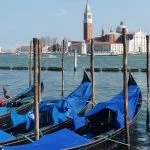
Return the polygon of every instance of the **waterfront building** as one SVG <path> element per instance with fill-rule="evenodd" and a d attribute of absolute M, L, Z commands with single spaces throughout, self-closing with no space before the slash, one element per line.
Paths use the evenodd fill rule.
<path fill-rule="evenodd" d="M 123 21 L 121 21 L 119 26 L 116 27 L 116 33 L 120 33 L 121 34 L 122 33 L 122 29 L 125 28 L 127 33 L 128 33 L 128 29 L 127 26 L 124 25 Z"/>
<path fill-rule="evenodd" d="M 137 32 L 129 32 L 129 31 L 126 25 L 124 25 L 123 21 L 120 21 L 120 23 L 116 28 L 116 30 L 113 30 L 113 28 L 110 29 L 109 33 L 105 33 L 103 28 L 101 34 L 102 35 L 93 38 L 92 36 L 93 32 L 93 24 L 92 13 L 89 5 L 88 0 L 87 1 L 86 6 L 84 14 L 83 29 L 83 41 L 70 41 L 70 44 L 68 45 L 68 49 L 71 53 L 76 49 L 78 54 L 85 54 L 83 55 L 90 53 L 90 48 L 91 50 L 90 43 L 90 39 L 94 38 L 94 54 L 97 55 L 118 55 L 123 54 L 122 34 L 122 31 L 124 27 L 126 29 L 127 37 L 127 44 L 129 54 L 134 54 L 145 53 L 146 51 L 146 33 L 142 32 L 141 29 Z"/>
<path fill-rule="evenodd" d="M 49 51 L 49 46 L 46 46 L 42 47 L 42 53 L 48 53 Z"/>
<path fill-rule="evenodd" d="M 69 43 L 71 43 L 69 47 L 68 48 L 68 49 L 70 53 L 74 53 L 75 49 L 79 55 L 80 53 L 81 55 L 82 43 L 81 41 L 72 41 Z"/>
<path fill-rule="evenodd" d="M 70 53 L 74 53 L 75 49 L 76 50 L 78 54 L 82 55 L 86 55 L 87 53 L 87 42 L 86 44 L 84 40 L 82 41 L 70 41 L 69 43 L 68 50 Z"/>
<path fill-rule="evenodd" d="M 84 40 L 83 40 L 81 44 L 81 55 L 86 55 L 87 53 L 87 46 Z"/>
<path fill-rule="evenodd" d="M 30 46 L 28 45 L 21 45 L 17 47 L 16 46 L 15 53 L 18 54 L 25 54 L 29 53 L 30 49 Z"/>
<path fill-rule="evenodd" d="M 128 46 L 130 47 L 128 47 L 130 55 L 131 54 L 146 53 L 146 33 L 142 32 L 140 28 L 138 32 L 135 32 L 129 35 L 132 35 L 127 38 L 129 38 L 128 41 Z"/>
<path fill-rule="evenodd" d="M 68 53 L 69 52 L 68 48 L 71 44 L 71 42 L 69 42 L 68 38 L 64 38 L 63 41 L 64 39 L 64 49 L 65 53 Z M 63 46 L 63 42 L 62 45 L 61 47 Z M 63 48 L 61 48 L 61 49 L 62 49 Z"/>
<path fill-rule="evenodd" d="M 94 55 L 119 55 L 123 53 L 123 44 L 121 43 L 105 42 L 94 42 Z M 91 48 L 91 47 L 90 43 L 87 43 L 87 53 L 90 54 Z"/>
<path fill-rule="evenodd" d="M 121 50 L 120 49 L 122 43 L 122 38 L 121 33 L 123 28 L 126 28 L 127 34 L 128 50 L 129 54 L 133 54 L 146 53 L 146 33 L 142 32 L 142 31 L 140 28 L 138 32 L 128 32 L 128 30 L 127 26 L 124 25 L 123 21 L 121 21 L 119 26 L 116 27 L 116 32 L 113 32 L 112 28 L 111 28 L 109 33 L 108 34 L 104 34 L 104 32 L 102 36 L 98 37 L 95 38 L 95 41 L 102 42 L 111 42 L 117 45 L 117 44 L 120 45 L 120 46 L 116 46 L 116 48 L 118 47 L 118 49 L 114 50 L 117 52 L 114 52 L 120 54 L 121 51 L 123 52 L 123 50 Z"/>

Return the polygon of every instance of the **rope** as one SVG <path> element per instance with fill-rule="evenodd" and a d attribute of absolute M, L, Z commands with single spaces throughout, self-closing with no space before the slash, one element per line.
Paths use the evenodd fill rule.
<path fill-rule="evenodd" d="M 43 135 L 43 134 L 41 130 L 39 128 L 39 133 L 40 133 L 42 137 Z"/>
<path fill-rule="evenodd" d="M 97 103 L 96 102 L 88 101 L 86 101 L 90 103 L 94 106 L 96 106 Z"/>
<path fill-rule="evenodd" d="M 111 141 L 114 142 L 127 146 L 132 146 L 130 144 L 126 144 L 126 143 L 115 140 L 112 139 L 107 137 L 103 137 L 103 138 Z M 98 136 L 95 138 L 100 137 L 102 138 L 102 136 Z"/>
<path fill-rule="evenodd" d="M 17 134 L 20 135 L 26 139 L 33 143 L 34 141 L 27 136 L 22 134 Z"/>

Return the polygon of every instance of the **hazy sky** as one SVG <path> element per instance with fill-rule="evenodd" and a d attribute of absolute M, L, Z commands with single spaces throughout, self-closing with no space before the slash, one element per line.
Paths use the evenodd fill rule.
<path fill-rule="evenodd" d="M 48 36 L 55 37 L 61 37 L 59 38 L 67 37 L 73 40 L 83 40 L 83 15 L 85 7 L 86 0 L 0 0 L 0 45 L 4 48 L 10 48 L 15 47 L 16 43 L 21 44 L 28 43 L 34 37 Z M 123 20 L 125 25 L 127 25 L 129 31 L 137 31 L 141 27 L 144 32 L 150 35 L 150 0 L 89 0 L 90 7 L 93 13 L 94 27 L 94 36 L 97 36 L 101 34 L 101 28 L 103 27 L 107 33 L 112 25 L 114 30 L 118 24 L 119 26 L 120 20 Z"/>

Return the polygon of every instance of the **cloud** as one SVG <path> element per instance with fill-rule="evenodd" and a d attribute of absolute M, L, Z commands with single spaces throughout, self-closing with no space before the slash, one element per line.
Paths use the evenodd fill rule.
<path fill-rule="evenodd" d="M 58 12 L 55 13 L 55 16 L 60 17 L 66 16 L 67 15 L 67 11 L 64 9 L 59 9 Z"/>

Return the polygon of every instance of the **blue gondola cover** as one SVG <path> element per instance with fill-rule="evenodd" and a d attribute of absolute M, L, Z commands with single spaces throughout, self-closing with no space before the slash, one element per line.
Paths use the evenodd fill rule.
<path fill-rule="evenodd" d="M 39 104 L 40 120 L 40 126 L 49 125 L 49 124 L 54 125 L 66 120 L 69 116 L 69 118 L 73 118 L 73 116 L 81 111 L 86 105 L 90 100 L 92 93 L 91 88 L 91 84 L 90 80 L 86 80 L 86 81 L 83 80 L 81 84 L 70 94 L 62 99 L 50 100 L 51 99 L 43 101 Z M 22 123 L 26 122 L 26 129 L 30 131 L 34 129 L 34 111 L 33 109 L 30 111 L 26 114 L 25 113 L 24 118 L 26 118 L 26 121 L 22 122 Z M 23 117 L 18 115 L 18 117 L 15 112 L 14 115 L 12 114 L 11 113 L 12 121 L 15 120 L 20 117 L 23 118 Z M 16 118 L 13 118 L 14 117 Z M 21 125 L 21 122 L 20 123 Z"/>
<path fill-rule="evenodd" d="M 74 132 L 67 129 L 63 129 L 54 133 L 47 135 L 44 136 L 40 139 L 34 142 L 35 143 L 28 144 L 17 146 L 4 146 L 3 149 L 6 150 L 24 150 L 22 149 L 29 150 L 50 150 L 50 149 L 54 150 L 58 150 L 67 148 L 75 146 L 82 144 L 85 144 L 90 142 L 91 141 L 75 133 Z"/>
<path fill-rule="evenodd" d="M 115 97 L 108 101 L 97 104 L 95 108 L 94 108 L 86 114 L 86 116 L 87 118 L 95 114 L 100 112 L 105 109 L 109 109 L 114 112 L 116 113 L 115 127 L 117 128 L 121 128 L 124 127 L 124 95 L 123 91 L 120 93 Z M 128 106 L 128 112 L 129 120 L 132 120 L 134 116 L 136 109 L 138 101 L 139 95 L 140 97 L 141 92 L 140 88 L 136 85 L 129 85 L 128 88 L 128 101 L 129 99 Z"/>

